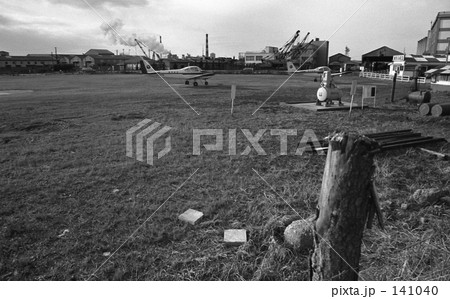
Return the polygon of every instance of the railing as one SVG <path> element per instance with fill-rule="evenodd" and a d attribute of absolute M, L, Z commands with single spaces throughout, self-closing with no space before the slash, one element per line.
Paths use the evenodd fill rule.
<path fill-rule="evenodd" d="M 383 73 L 364 72 L 360 72 L 359 75 L 361 77 L 378 79 L 387 80 L 393 80 L 393 78 L 394 76 L 389 74 Z M 408 76 L 397 76 L 397 81 L 406 82 L 408 82 L 412 80 L 412 77 Z M 426 78 L 424 77 L 418 77 L 418 83 L 426 83 Z"/>

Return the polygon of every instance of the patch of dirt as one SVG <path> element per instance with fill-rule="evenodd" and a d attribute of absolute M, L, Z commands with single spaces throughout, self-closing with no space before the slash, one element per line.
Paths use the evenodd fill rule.
<path fill-rule="evenodd" d="M 111 120 L 116 121 L 118 121 L 126 119 L 142 119 L 146 117 L 146 114 L 139 112 L 131 112 L 133 113 L 124 114 L 126 115 L 120 114 L 116 114 L 111 117 Z"/>
<path fill-rule="evenodd" d="M 34 131 L 46 133 L 44 132 L 51 132 L 60 130 L 68 128 L 70 125 L 70 123 L 66 121 L 62 120 L 51 120 L 49 121 L 32 121 L 28 123 L 16 125 L 13 125 L 13 129 L 17 131 L 25 131 L 30 132 Z"/>

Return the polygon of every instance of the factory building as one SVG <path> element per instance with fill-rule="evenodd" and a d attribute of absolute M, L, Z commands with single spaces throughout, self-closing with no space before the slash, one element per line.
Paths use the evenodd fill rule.
<path fill-rule="evenodd" d="M 448 49 L 450 42 L 450 11 L 444 11 L 438 13 L 435 20 L 432 24 L 431 28 L 428 32 L 427 36 L 418 41 L 416 54 L 421 55 L 429 55 L 444 54 L 448 54 Z"/>
<path fill-rule="evenodd" d="M 25 56 L 11 56 L 7 51 L 0 51 L 0 73 L 37 73 L 55 71 L 75 71 L 94 67 L 98 70 L 103 71 L 123 71 L 132 69 L 131 64 L 136 71 L 138 63 L 129 59 L 135 56 L 123 55 L 116 55 L 108 50 L 98 49 L 92 49 L 84 54 L 60 54 L 56 55 L 52 54 L 29 54 Z"/>
<path fill-rule="evenodd" d="M 320 66 L 327 66 L 329 63 L 329 41 L 322 41 L 317 38 L 310 44 L 310 45 L 307 49 L 307 50 L 302 56 L 304 59 L 307 54 L 307 56 L 312 58 L 312 63 L 307 67 L 305 68 L 314 68 Z"/>
<path fill-rule="evenodd" d="M 389 71 L 390 66 L 392 63 L 394 56 L 402 55 L 403 53 L 393 49 L 386 46 L 384 46 L 362 55 L 362 64 L 365 71 L 376 72 L 385 72 Z"/>
<path fill-rule="evenodd" d="M 245 64 L 258 64 L 263 63 L 263 59 L 271 54 L 279 52 L 277 47 L 270 46 L 266 46 L 264 50 L 260 51 L 249 51 L 242 53 L 240 53 L 240 57 L 244 59 Z"/>
<path fill-rule="evenodd" d="M 322 41 L 317 38 L 311 42 L 298 58 L 292 61 L 297 65 L 301 65 L 301 69 L 305 69 L 314 68 L 320 66 L 328 66 L 329 45 L 329 41 Z M 251 67 L 258 65 L 267 63 L 269 65 L 275 66 L 279 66 L 281 61 L 272 60 L 271 55 L 272 57 L 280 50 L 276 47 L 268 46 L 262 51 L 249 51 L 242 53 L 240 53 L 239 57 L 244 60 L 246 66 Z M 285 61 L 281 64 L 286 67 Z"/>
<path fill-rule="evenodd" d="M 350 57 L 341 53 L 337 53 L 329 57 L 329 68 L 335 71 L 345 71 L 358 70 L 359 68 L 359 64 L 361 63 L 354 61 L 352 61 Z"/>

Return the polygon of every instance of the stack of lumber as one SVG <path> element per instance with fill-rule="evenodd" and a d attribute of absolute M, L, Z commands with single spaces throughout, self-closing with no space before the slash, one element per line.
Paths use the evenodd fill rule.
<path fill-rule="evenodd" d="M 392 131 L 385 132 L 364 134 L 363 135 L 367 137 L 375 140 L 378 144 L 378 148 L 377 152 L 385 151 L 395 149 L 406 147 L 412 147 L 427 144 L 441 142 L 446 142 L 446 139 L 442 138 L 437 138 L 430 136 L 422 136 L 421 133 L 416 133 L 409 129 L 404 130 Z M 328 150 L 328 140 L 324 139 L 319 141 L 321 148 L 315 149 L 316 151 L 321 150 Z"/>

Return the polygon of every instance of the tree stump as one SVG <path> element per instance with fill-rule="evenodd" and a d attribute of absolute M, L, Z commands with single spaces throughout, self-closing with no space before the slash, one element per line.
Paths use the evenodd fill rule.
<path fill-rule="evenodd" d="M 314 239 L 314 250 L 311 260 L 311 280 L 358 280 L 360 252 L 363 233 L 366 222 L 373 203 L 370 189 L 374 171 L 373 156 L 372 152 L 377 146 L 375 141 L 366 137 L 351 135 L 344 133 L 337 133 L 330 140 L 318 206 L 318 216 L 315 224 Z"/>

